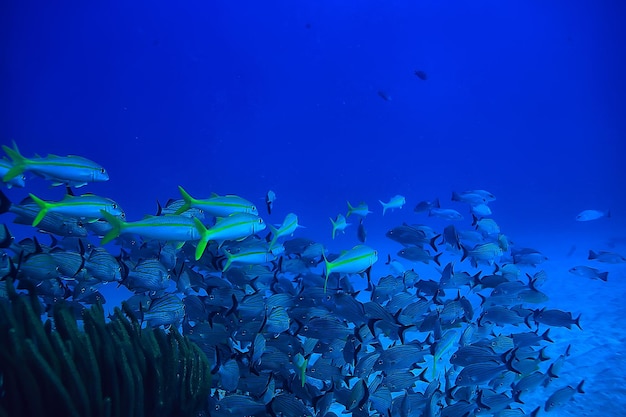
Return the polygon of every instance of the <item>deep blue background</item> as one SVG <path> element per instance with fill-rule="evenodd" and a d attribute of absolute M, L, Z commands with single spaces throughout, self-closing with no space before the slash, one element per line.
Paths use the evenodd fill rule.
<path fill-rule="evenodd" d="M 426 218 L 411 212 L 417 202 L 439 196 L 444 204 L 467 213 L 467 208 L 449 201 L 450 191 L 484 187 L 499 197 L 491 208 L 506 234 L 549 240 L 557 236 L 626 235 L 624 179 L 626 92 L 625 4 L 619 1 L 471 1 L 366 1 L 268 2 L 246 1 L 184 2 L 144 1 L 120 2 L 53 2 L 12 0 L 3 3 L 0 20 L 2 50 L 0 142 L 16 141 L 23 154 L 78 154 L 97 161 L 110 171 L 111 181 L 82 188 L 118 200 L 132 221 L 155 211 L 155 201 L 178 196 L 177 185 L 183 185 L 193 196 L 206 197 L 212 192 L 238 194 L 262 205 L 266 190 L 273 189 L 278 197 L 271 223 L 279 223 L 285 213 L 293 210 L 308 229 L 299 234 L 329 241 L 330 217 L 346 210 L 345 201 L 365 200 L 376 213 L 367 220 L 374 240 L 399 221 L 423 222 Z M 382 218 L 378 199 L 387 200 L 397 192 L 408 197 L 404 211 Z M 585 224 L 573 221 L 579 210 L 611 208 L 613 219 Z M 61 198 L 63 189 L 50 190 L 46 181 L 31 178 L 27 189 L 50 199 Z M 356 241 L 354 225 L 349 236 L 328 245 L 351 247 Z M 27 190 L 9 190 L 10 199 L 18 202 Z M 426 82 L 414 75 L 416 69 L 428 73 Z M 383 101 L 380 90 L 392 99 Z"/>

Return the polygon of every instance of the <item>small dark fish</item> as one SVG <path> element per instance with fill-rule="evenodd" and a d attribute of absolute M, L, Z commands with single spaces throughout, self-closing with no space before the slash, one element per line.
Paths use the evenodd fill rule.
<path fill-rule="evenodd" d="M 358 227 L 357 234 L 358 240 L 363 243 L 367 242 L 366 241 L 367 236 L 367 232 L 365 228 L 363 223 L 363 219 L 361 219 Z"/>
<path fill-rule="evenodd" d="M 428 78 L 426 73 L 424 71 L 420 70 L 415 70 L 414 73 L 418 78 L 425 81 Z"/>
<path fill-rule="evenodd" d="M 438 198 L 433 201 L 422 201 L 415 206 L 414 211 L 415 212 L 426 212 L 434 208 L 440 208 L 440 203 Z"/>
<path fill-rule="evenodd" d="M 391 97 L 385 92 L 381 90 L 380 89 L 377 93 L 383 100 L 387 101 L 391 101 Z"/>
<path fill-rule="evenodd" d="M 270 190 L 269 190 L 266 195 L 266 200 L 265 198 L 267 210 L 270 215 L 272 211 L 274 202 L 276 198 L 274 191 Z"/>

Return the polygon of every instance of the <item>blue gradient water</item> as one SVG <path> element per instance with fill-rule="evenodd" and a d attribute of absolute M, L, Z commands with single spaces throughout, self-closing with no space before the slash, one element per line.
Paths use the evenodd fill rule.
<path fill-rule="evenodd" d="M 513 242 L 541 250 L 549 256 L 554 303 L 580 297 L 573 308 L 598 318 L 585 327 L 597 326 L 597 337 L 603 337 L 624 318 L 625 265 L 611 266 L 609 286 L 568 275 L 569 266 L 585 262 L 588 249 L 626 252 L 626 195 L 624 191 L 626 144 L 626 105 L 625 4 L 618 1 L 495 2 L 432 1 L 260 2 L 172 2 L 150 1 L 101 3 L 9 1 L 0 6 L 1 55 L 0 142 L 16 141 L 23 154 L 80 154 L 107 167 L 111 181 L 81 189 L 117 200 L 133 221 L 156 211 L 156 202 L 178 197 L 178 184 L 202 199 L 212 192 L 237 194 L 263 206 L 266 190 L 276 191 L 275 213 L 265 220 L 279 224 L 287 212 L 297 213 L 303 226 L 296 235 L 321 241 L 331 250 L 347 249 L 356 244 L 356 224 L 332 242 L 328 218 L 347 211 L 346 201 L 366 201 L 375 213 L 367 218 L 368 242 L 385 256 L 399 249 L 383 236 L 387 229 L 402 222 L 425 223 L 439 229 L 448 224 L 411 211 L 419 201 L 440 198 L 442 205 L 462 211 L 469 228 L 467 207 L 450 201 L 451 192 L 479 188 L 494 192 L 493 217 Z M 5 191 L 14 202 L 31 192 L 52 199 L 62 198 L 64 191 L 34 177 L 25 188 Z M 583 209 L 611 210 L 611 218 L 581 224 L 573 219 Z M 405 208 L 383 216 L 379 202 L 399 193 L 407 197 Z M 594 338 L 586 342 L 605 347 L 596 357 L 610 358 L 616 351 L 611 343 Z M 594 416 L 602 407 L 589 407 L 590 395 L 575 400 L 579 407 Z M 625 403 L 624 395 L 597 388 L 605 400 Z M 32 228 L 11 226 L 16 236 L 31 236 Z M 415 70 L 425 71 L 428 80 L 418 79 Z"/>

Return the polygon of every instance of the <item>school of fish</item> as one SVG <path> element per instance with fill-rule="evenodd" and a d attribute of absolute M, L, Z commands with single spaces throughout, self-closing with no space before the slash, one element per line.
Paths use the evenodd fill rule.
<path fill-rule="evenodd" d="M 100 290 L 106 285 L 123 286 L 133 294 L 127 301 L 146 326 L 177 326 L 203 349 L 213 367 L 213 391 L 206 404 L 207 416 L 400 416 L 449 417 L 488 416 L 509 417 L 549 413 L 584 393 L 584 380 L 572 385 L 559 382 L 560 371 L 569 354 L 569 348 L 556 356 L 547 354 L 553 326 L 582 332 L 584 317 L 549 307 L 541 286 L 549 277 L 539 266 L 548 259 L 538 249 L 514 247 L 492 218 L 489 205 L 496 197 L 483 189 L 452 193 L 452 201 L 468 206 L 472 227 L 457 226 L 465 218 L 457 209 L 441 207 L 439 199 L 419 202 L 410 216 L 427 220 L 432 216 L 448 224 L 440 231 L 424 224 L 401 223 L 386 232 L 390 248 L 396 245 L 397 253 L 384 255 L 366 244 L 365 218 L 373 213 L 364 201 L 355 206 L 347 202 L 347 212 L 331 218 L 328 235 L 334 239 L 351 225 L 346 219 L 359 218 L 356 245 L 338 254 L 328 253 L 322 243 L 299 236 L 298 216 L 290 212 L 280 225 L 269 225 L 252 202 L 236 195 L 193 196 L 180 186 L 180 198 L 171 200 L 154 214 L 132 221 L 113 199 L 92 194 L 75 195 L 72 189 L 109 179 L 106 169 L 84 157 L 51 155 L 25 158 L 15 144 L 2 147 L 7 156 L 0 161 L 0 174 L 7 187 L 25 187 L 28 173 L 67 187 L 67 197 L 53 202 L 32 194 L 18 204 L 0 190 L 0 214 L 11 213 L 15 223 L 30 225 L 45 233 L 16 242 L 5 221 L 0 232 L 0 297 L 6 297 L 5 277 L 13 277 L 19 289 L 34 291 L 47 307 L 63 300 L 72 306 L 78 318 L 89 304 L 106 301 Z M 570 273 L 585 278 L 607 281 L 608 273 L 584 264 L 570 268 Z M 616 253 L 590 251 L 590 262 L 622 263 L 626 258 Z M 403 209 L 407 198 L 397 194 L 382 204 L 382 214 Z M 266 197 L 268 216 L 275 203 L 276 194 L 271 190 Z M 577 220 L 605 217 L 609 215 L 586 211 Z M 377 263 L 388 275 L 372 277 L 372 266 Z M 541 386 L 551 393 L 543 399 L 532 394 Z"/>

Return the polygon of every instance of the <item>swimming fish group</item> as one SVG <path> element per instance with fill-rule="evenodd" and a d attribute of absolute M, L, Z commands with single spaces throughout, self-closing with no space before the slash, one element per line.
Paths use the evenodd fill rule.
<path fill-rule="evenodd" d="M 299 236 L 298 215 L 289 212 L 281 225 L 267 225 L 252 202 L 235 195 L 195 198 L 179 186 L 180 200 L 171 200 L 155 214 L 133 222 L 113 200 L 88 194 L 70 195 L 57 203 L 32 196 L 16 204 L 1 192 L 0 213 L 14 213 L 16 223 L 31 224 L 51 237 L 46 245 L 39 236 L 15 242 L 7 226 L 0 227 L 0 276 L 14 278 L 20 289 L 34 292 L 48 308 L 56 302 L 68 302 L 78 314 L 91 303 L 106 302 L 101 289 L 114 283 L 131 291 L 128 303 L 147 326 L 178 326 L 203 350 L 213 367 L 213 389 L 206 406 L 210 416 L 335 416 L 350 412 L 352 416 L 519 416 L 562 407 L 583 393 L 583 382 L 560 383 L 561 369 L 570 349 L 554 358 L 550 330 L 555 326 L 581 332 L 584 322 L 570 312 L 547 308 L 548 296 L 540 290 L 548 275 L 536 267 L 548 259 L 537 249 L 513 247 L 484 207 L 496 197 L 482 189 L 453 194 L 452 201 L 468 205 L 474 220 L 473 228 L 457 226 L 463 217 L 457 209 L 441 209 L 439 202 L 422 202 L 415 208 L 449 222 L 442 231 L 423 224 L 402 223 L 385 233 L 401 262 L 388 255 L 388 267 L 378 264 L 380 251 L 361 242 L 339 254 L 328 253 L 322 244 Z M 22 158 L 15 147 L 3 147 L 14 165 L 6 170 L 3 180 L 9 183 L 26 171 L 60 184 L 76 187 L 105 178 L 94 162 L 73 156 L 71 162 L 81 161 L 75 168 L 64 157 Z M 352 215 L 364 218 L 372 213 L 364 202 L 355 207 L 348 203 L 348 213 L 332 220 L 333 236 L 347 227 L 346 218 Z M 397 195 L 383 205 L 383 215 L 389 209 L 401 210 L 407 199 Z M 576 267 L 572 273 L 594 279 L 607 278 L 597 270 Z M 546 401 L 531 400 L 530 392 L 545 391 Z M 610 254 L 592 252 L 594 259 L 616 259 Z M 367 287 L 351 277 L 367 277 Z M 6 296 L 4 279 L 0 283 L 0 297 Z M 372 276 L 379 269 L 390 273 Z"/>

